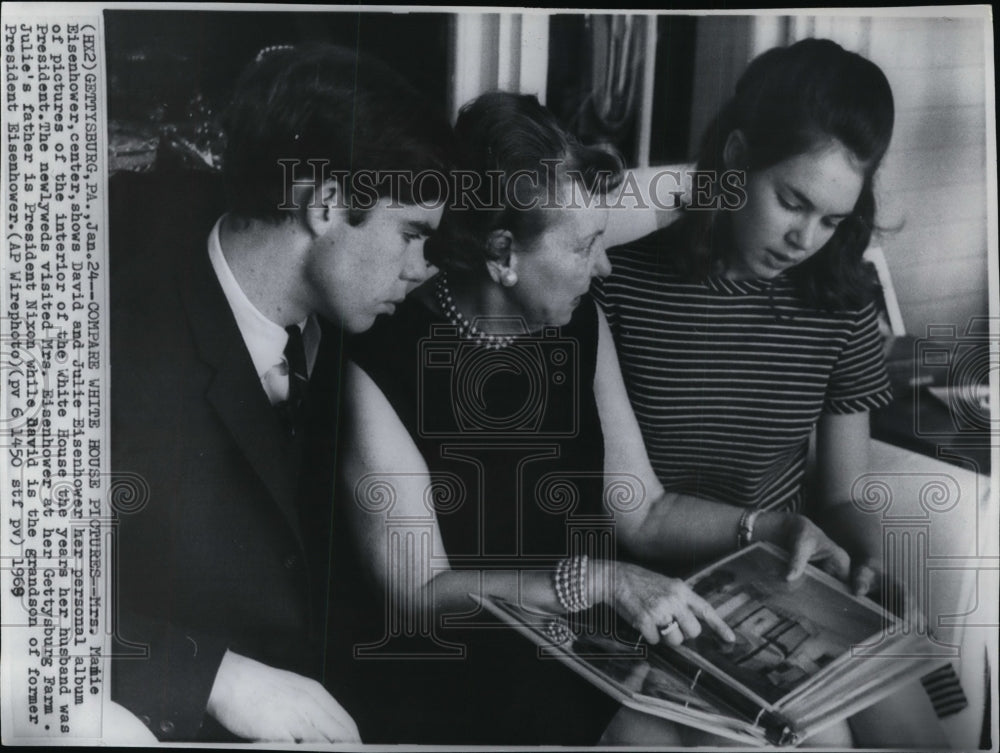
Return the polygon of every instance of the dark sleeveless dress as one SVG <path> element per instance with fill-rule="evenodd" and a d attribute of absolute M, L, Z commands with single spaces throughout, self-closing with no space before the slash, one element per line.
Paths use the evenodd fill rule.
<path fill-rule="evenodd" d="M 602 507 L 604 440 L 593 392 L 598 330 L 595 302 L 586 296 L 568 325 L 518 339 L 509 347 L 494 351 L 464 339 L 436 313 L 412 297 L 353 343 L 352 356 L 385 394 L 425 459 L 432 481 L 423 501 L 435 507 L 450 569 L 550 568 L 594 529 L 608 530 L 610 522 Z M 367 582 L 345 525 L 335 525 L 337 568 L 331 575 L 332 598 L 327 686 L 357 721 L 364 743 L 593 745 L 619 706 L 552 658 L 540 658 L 531 642 L 470 605 L 468 613 L 424 629 L 397 620 L 372 583 Z M 389 511 L 390 545 L 405 561 L 427 562 L 411 552 L 431 550 L 426 521 L 396 520 Z M 355 489 L 338 491 L 335 512 L 346 504 L 390 505 L 386 489 L 375 476 L 361 480 Z"/>

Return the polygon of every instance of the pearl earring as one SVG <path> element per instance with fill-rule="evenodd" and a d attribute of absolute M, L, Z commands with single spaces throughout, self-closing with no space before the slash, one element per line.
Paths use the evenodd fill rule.
<path fill-rule="evenodd" d="M 504 286 L 509 287 L 514 286 L 517 282 L 517 277 L 516 273 L 508 269 L 509 270 L 504 270 L 501 276 L 501 281 Z"/>

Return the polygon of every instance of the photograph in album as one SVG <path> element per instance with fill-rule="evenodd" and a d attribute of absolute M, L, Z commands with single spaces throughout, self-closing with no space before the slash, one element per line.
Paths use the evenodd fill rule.
<path fill-rule="evenodd" d="M 809 686 L 825 667 L 849 658 L 851 647 L 877 638 L 886 619 L 888 625 L 894 621 L 892 617 L 847 594 L 839 583 L 825 581 L 817 570 L 793 582 L 785 581 L 786 559 L 772 549 L 758 545 L 737 559 L 723 561 L 691 581 L 695 591 L 712 604 L 734 631 L 738 641 L 729 645 L 706 633 L 678 649 L 690 660 L 721 671 L 765 702 L 774 704 Z"/>
<path fill-rule="evenodd" d="M 708 630 L 676 647 L 663 642 L 649 646 L 635 629 L 618 621 L 613 631 L 598 630 L 588 616 L 549 614 L 486 595 L 482 600 L 484 607 L 539 645 L 540 657 L 555 657 L 626 706 L 741 741 L 775 745 L 796 745 L 824 728 L 877 702 L 902 684 L 935 668 L 935 659 L 925 650 L 927 637 L 912 629 L 909 616 L 898 618 L 869 599 L 853 597 L 843 584 L 811 565 L 800 579 L 786 580 L 788 557 L 781 549 L 760 541 L 699 571 L 686 582 L 718 611 L 737 637 L 730 644 Z"/>

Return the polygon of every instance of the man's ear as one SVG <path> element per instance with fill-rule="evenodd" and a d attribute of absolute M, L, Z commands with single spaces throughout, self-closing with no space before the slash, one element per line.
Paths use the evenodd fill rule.
<path fill-rule="evenodd" d="M 511 277 L 516 274 L 512 267 L 515 257 L 513 253 L 514 238 L 511 232 L 505 229 L 498 229 L 491 232 L 486 242 L 487 258 L 487 269 L 491 279 L 498 284 L 510 284 Z"/>
<path fill-rule="evenodd" d="M 729 132 L 723 152 L 723 159 L 726 170 L 744 170 L 748 168 L 749 160 L 749 148 L 744 134 L 739 128 Z"/>
<path fill-rule="evenodd" d="M 328 232 L 332 224 L 342 221 L 344 214 L 340 211 L 343 200 L 342 190 L 337 180 L 331 178 L 321 183 L 318 192 L 315 185 L 299 185 L 293 186 L 293 191 L 298 191 L 295 195 L 295 201 L 301 212 L 305 226 L 313 237 L 317 237 Z"/>

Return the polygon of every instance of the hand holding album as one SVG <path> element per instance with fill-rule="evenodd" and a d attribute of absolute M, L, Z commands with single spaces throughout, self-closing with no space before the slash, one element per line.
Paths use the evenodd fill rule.
<path fill-rule="evenodd" d="M 836 578 L 846 581 L 850 572 L 850 558 L 846 551 L 830 539 L 822 529 L 805 516 L 798 514 L 774 516 L 780 527 L 776 534 L 761 537 L 782 546 L 791 556 L 786 578 L 791 581 L 801 577 L 810 563 Z M 763 515 L 759 525 L 763 525 L 765 521 Z"/>
<path fill-rule="evenodd" d="M 854 563 L 850 585 L 855 596 L 867 596 L 893 615 L 902 620 L 906 630 L 915 629 L 923 633 L 927 631 L 928 617 L 922 610 L 918 599 L 911 589 L 907 587 L 905 573 L 884 572 L 882 561 L 874 556 L 866 560 Z"/>
<path fill-rule="evenodd" d="M 246 739 L 256 741 L 315 742 L 361 742 L 355 722 L 333 697 L 316 681 L 291 672 L 271 667 L 228 650 L 221 663 L 209 698 L 207 711 L 232 733 Z"/>

